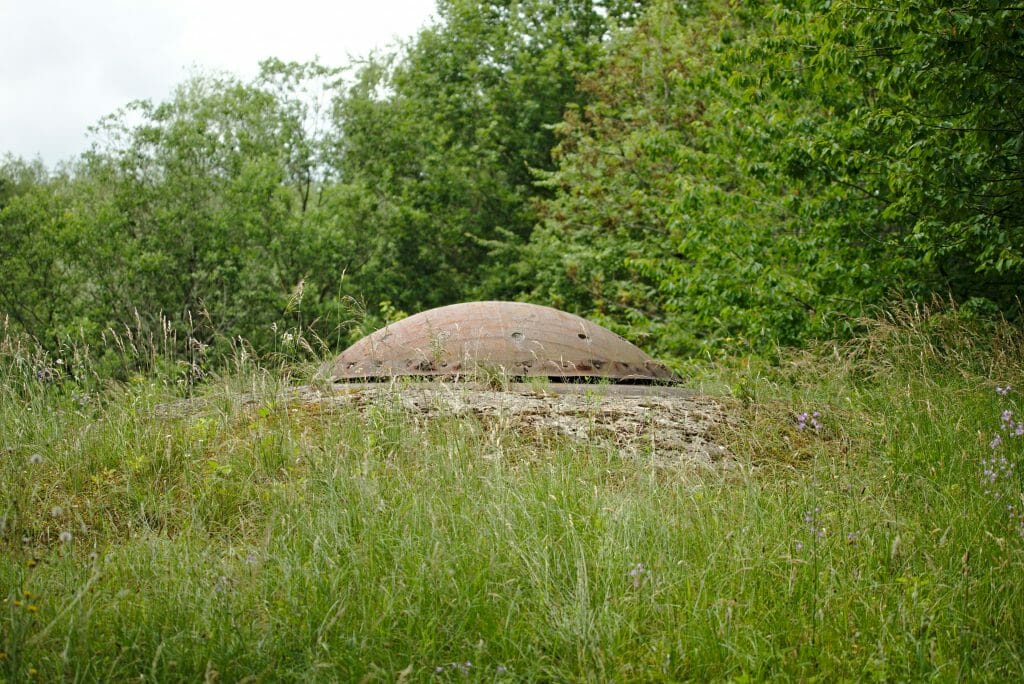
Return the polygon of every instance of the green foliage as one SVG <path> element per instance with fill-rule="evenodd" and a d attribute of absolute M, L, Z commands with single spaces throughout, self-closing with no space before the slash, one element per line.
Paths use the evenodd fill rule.
<path fill-rule="evenodd" d="M 72 325 L 81 312 L 77 286 L 83 276 L 80 265 L 72 259 L 61 258 L 64 253 L 74 253 L 82 236 L 70 211 L 68 193 L 69 180 L 65 175 L 57 174 L 51 177 L 40 169 L 10 161 L 4 167 L 0 216 L 0 269 L 5 282 L 0 290 L 0 308 L 21 328 L 43 339 L 59 334 L 59 329 Z"/>
<path fill-rule="evenodd" d="M 104 333 L 173 341 L 186 361 L 223 359 L 242 337 L 256 350 L 302 358 L 352 341 L 351 309 L 366 327 L 389 317 L 384 305 L 409 312 L 466 299 L 528 299 L 592 316 L 659 353 L 674 355 L 772 354 L 778 346 L 849 335 L 861 315 L 897 297 L 926 301 L 937 295 L 994 315 L 1018 317 L 1024 273 L 1022 31 L 1018 8 L 998 2 L 912 4 L 671 2 L 552 0 L 445 0 L 437 21 L 391 55 L 374 55 L 345 70 L 268 60 L 251 83 L 223 76 L 194 76 L 163 103 L 136 103 L 100 122 L 92 151 L 56 170 L 8 158 L 0 167 L 0 307 L 16 326 L 55 352 L 76 340 L 95 345 Z"/>
<path fill-rule="evenodd" d="M 504 297 L 520 288 L 508 272 L 510 263 L 490 253 L 507 254 L 503 246 L 525 242 L 535 219 L 530 200 L 539 192 L 532 182 L 531 168 L 551 169 L 552 126 L 560 120 L 566 104 L 580 99 L 575 80 L 593 64 L 611 22 L 631 20 L 638 8 L 638 2 L 601 3 L 569 1 L 487 2 L 461 0 L 439 3 L 440 23 L 424 30 L 398 58 L 374 58 L 361 68 L 356 82 L 338 102 L 336 113 L 339 175 L 364 210 L 358 216 L 360 230 L 380 241 L 380 247 L 357 278 L 373 301 L 386 299 L 410 311 L 475 296 Z"/>
<path fill-rule="evenodd" d="M 760 66 L 751 58 L 764 38 L 764 26 L 757 13 L 714 4 L 681 14 L 670 4 L 652 10 L 634 30 L 620 34 L 608 50 L 606 62 L 584 83 L 593 100 L 587 107 L 570 111 L 560 128 L 559 169 L 542 177 L 542 183 L 558 192 L 541 205 L 543 217 L 530 248 L 530 260 L 537 267 L 534 297 L 622 323 L 622 330 L 633 337 L 652 335 L 658 347 L 677 355 L 733 347 L 765 349 L 779 343 L 792 344 L 811 334 L 834 333 L 842 324 L 835 315 L 860 313 L 863 302 L 878 300 L 885 281 L 870 265 L 883 263 L 880 247 L 858 235 L 844 235 L 831 217 L 845 198 L 801 177 L 790 137 L 814 127 L 818 103 L 763 87 Z"/>
<path fill-rule="evenodd" d="M 270 340 L 270 325 L 280 317 L 288 293 L 305 275 L 292 269 L 312 188 L 315 162 L 297 105 L 258 86 L 211 78 L 197 79 L 180 88 L 172 101 L 156 106 L 141 102 L 133 111 L 144 123 L 127 131 L 119 119 L 105 122 L 100 134 L 125 136 L 124 144 L 87 155 L 82 176 L 101 179 L 108 192 L 109 216 L 121 220 L 104 222 L 100 238 L 123 243 L 117 254 L 125 268 L 114 268 L 119 283 L 132 283 L 132 290 L 115 299 L 122 307 L 152 313 L 163 312 L 176 318 L 188 312 L 203 313 L 213 329 L 203 342 L 213 342 L 213 334 L 228 338 L 243 334 L 265 348 Z M 270 80 L 276 75 L 265 70 L 263 78 Z"/>
<path fill-rule="evenodd" d="M 349 231 L 338 231 L 331 205 L 334 196 L 324 191 L 323 139 L 314 136 L 317 113 L 303 86 L 332 83 L 336 73 L 317 65 L 287 65 L 269 60 L 251 85 L 226 77 L 199 76 L 180 86 L 172 99 L 159 105 L 140 101 L 101 121 L 96 130 L 97 145 L 64 173 L 45 179 L 8 201 L 0 216 L 5 248 L 0 257 L 10 278 L 3 305 L 28 332 L 52 345 L 76 331 L 93 343 L 102 329 L 131 323 L 143 337 L 160 337 L 172 332 L 186 345 L 225 345 L 241 335 L 264 350 L 273 347 L 272 324 L 282 320 L 299 323 L 293 293 L 297 288 L 312 317 L 323 314 L 338 291 L 343 273 L 329 258 L 357 242 Z"/>
<path fill-rule="evenodd" d="M 924 2 L 893 7 L 880 3 L 839 3 L 814 21 L 787 19 L 794 53 L 799 50 L 807 65 L 810 96 L 834 107 L 833 116 L 816 129 L 807 154 L 828 180 L 847 185 L 871 200 L 856 219 L 863 230 L 914 255 L 923 282 L 937 289 L 949 289 L 957 298 L 988 297 L 1008 310 L 1024 281 L 1024 104 L 1024 30 L 1018 5 L 986 1 L 959 3 Z"/>
<path fill-rule="evenodd" d="M 674 354 L 691 354 L 739 347 L 763 351 L 815 337 L 848 334 L 851 319 L 897 290 L 909 298 L 948 294 L 960 301 L 994 301 L 992 308 L 1013 316 L 1019 309 L 1021 270 L 1021 94 L 1019 12 L 986 2 L 950 8 L 914 5 L 896 9 L 847 3 L 826 10 L 813 3 L 782 5 L 707 3 L 685 12 L 669 3 L 653 7 L 635 29 L 621 33 L 609 45 L 602 64 L 581 84 L 591 103 L 569 111 L 559 128 L 558 170 L 540 174 L 540 182 L 556 192 L 540 204 L 541 220 L 525 253 L 530 296 L 604 318 L 635 339 L 650 335 L 657 347 Z"/>

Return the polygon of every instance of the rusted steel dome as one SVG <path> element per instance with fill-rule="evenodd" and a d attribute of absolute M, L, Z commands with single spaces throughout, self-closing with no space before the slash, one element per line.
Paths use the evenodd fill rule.
<path fill-rule="evenodd" d="M 368 380 L 398 376 L 440 376 L 470 374 L 482 368 L 499 370 L 511 376 L 545 376 L 555 379 L 607 378 L 621 382 L 671 382 L 679 379 L 670 370 L 618 335 L 583 318 L 548 307 L 518 302 L 485 301 L 457 304 L 428 310 L 389 325 L 361 339 L 320 369 L 320 375 L 334 381 Z"/>

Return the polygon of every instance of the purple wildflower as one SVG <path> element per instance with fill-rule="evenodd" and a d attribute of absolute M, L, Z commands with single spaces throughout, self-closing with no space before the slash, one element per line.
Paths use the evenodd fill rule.
<path fill-rule="evenodd" d="M 1002 443 L 1001 437 L 997 434 L 992 439 L 989 444 L 990 449 L 995 449 L 999 447 Z"/>
<path fill-rule="evenodd" d="M 633 584 L 634 588 L 638 588 L 642 585 L 646 571 L 643 563 L 639 563 L 629 571 L 629 575 L 633 580 Z"/>
<path fill-rule="evenodd" d="M 999 480 L 1008 481 L 1011 479 L 1014 473 L 1014 466 L 1007 458 L 1005 454 L 999 455 L 993 453 L 989 458 L 983 459 L 982 464 L 983 468 L 982 481 L 985 486 L 985 493 L 991 495 L 995 498 L 1001 498 L 1001 492 L 994 488 Z"/>
<path fill-rule="evenodd" d="M 1004 427 L 1010 427 L 1013 423 L 1013 412 L 1007 409 L 1002 412 L 1001 417 L 1001 422 Z"/>
<path fill-rule="evenodd" d="M 821 507 L 815 507 L 813 512 L 809 511 L 804 514 L 804 522 L 808 525 L 808 529 L 811 534 L 819 539 L 825 537 L 825 528 L 817 524 L 817 518 L 821 511 Z"/>
<path fill-rule="evenodd" d="M 1007 396 L 1012 388 L 1009 384 L 1005 386 L 996 386 L 995 390 L 998 395 L 1003 396 Z"/>
<path fill-rule="evenodd" d="M 821 414 L 818 410 L 811 413 L 805 412 L 801 413 L 796 416 L 798 430 L 804 430 L 809 426 L 817 432 L 820 432 L 823 426 L 819 419 L 821 418 Z"/>

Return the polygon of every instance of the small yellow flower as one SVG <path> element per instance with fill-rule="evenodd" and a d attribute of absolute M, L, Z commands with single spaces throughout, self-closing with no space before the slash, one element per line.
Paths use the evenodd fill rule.
<path fill-rule="evenodd" d="M 27 590 L 23 592 L 23 597 L 26 599 L 30 599 L 33 597 L 32 596 L 31 592 L 27 591 Z"/>
<path fill-rule="evenodd" d="M 21 607 L 23 604 L 23 602 L 19 600 L 15 600 L 14 603 L 14 607 Z"/>
<path fill-rule="evenodd" d="M 32 604 L 28 604 L 30 605 L 27 605 L 26 610 L 31 613 L 37 613 L 39 609 L 37 605 Z"/>
<path fill-rule="evenodd" d="M 39 674 L 35 667 L 29 667 L 28 670 L 28 675 L 33 677 Z"/>

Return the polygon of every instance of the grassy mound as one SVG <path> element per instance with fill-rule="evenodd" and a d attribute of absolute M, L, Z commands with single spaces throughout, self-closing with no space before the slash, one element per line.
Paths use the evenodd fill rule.
<path fill-rule="evenodd" d="M 655 469 L 612 448 L 551 437 L 547 442 L 468 418 L 419 419 L 386 400 L 365 413 L 329 413 L 277 403 L 278 375 L 248 366 L 199 387 L 206 408 L 184 416 L 159 413 L 154 407 L 181 395 L 172 385 L 147 376 L 104 388 L 82 381 L 52 381 L 24 348 L 6 339 L 0 357 L 0 678 L 55 680 L 486 680 L 661 680 L 731 678 L 1021 679 L 1024 675 L 1024 436 L 1024 338 L 1015 330 L 945 314 L 880 321 L 852 344 L 784 355 L 776 364 L 739 363 L 690 368 L 694 383 L 709 393 L 742 398 L 742 424 L 724 438 L 744 466 L 726 474 Z"/>

